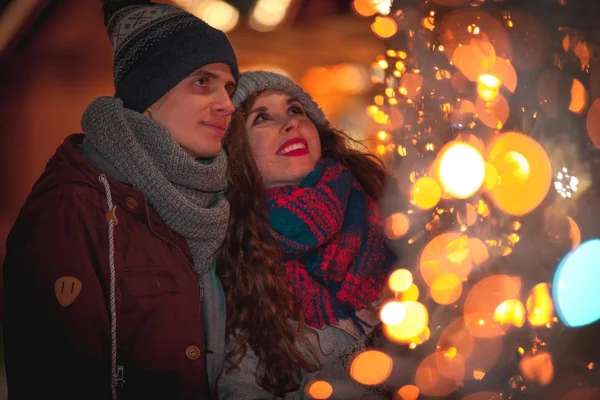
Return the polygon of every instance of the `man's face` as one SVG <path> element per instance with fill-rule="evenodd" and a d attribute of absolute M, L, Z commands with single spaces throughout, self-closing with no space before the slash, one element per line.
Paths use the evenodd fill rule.
<path fill-rule="evenodd" d="M 236 85 L 229 66 L 223 63 L 215 63 L 203 66 L 184 79 L 146 110 L 144 114 L 163 127 L 170 133 L 175 141 L 193 158 L 209 158 L 220 154 L 222 140 L 231 118 L 234 108 L 230 98 L 235 89 Z"/>

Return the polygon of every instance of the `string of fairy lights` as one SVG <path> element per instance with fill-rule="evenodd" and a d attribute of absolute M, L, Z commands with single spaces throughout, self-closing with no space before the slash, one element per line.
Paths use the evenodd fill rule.
<path fill-rule="evenodd" d="M 577 157 L 565 156 L 535 132 L 540 126 L 550 132 L 549 122 L 558 126 L 563 115 L 586 122 L 580 136 L 591 143 L 600 144 L 600 102 L 592 100 L 582 81 L 590 72 L 590 48 L 581 34 L 559 31 L 544 36 L 543 25 L 535 17 L 514 8 L 485 10 L 485 0 L 437 0 L 402 2 L 402 7 L 391 0 L 353 0 L 354 12 L 373 21 L 370 30 L 387 44 L 387 50 L 372 63 L 372 82 L 378 89 L 366 111 L 376 126 L 377 151 L 399 183 L 392 195 L 405 199 L 403 210 L 393 213 L 386 222 L 386 234 L 402 253 L 402 264 L 390 277 L 380 314 L 387 338 L 398 345 L 426 349 L 412 383 L 398 388 L 397 398 L 414 400 L 421 396 L 446 396 L 476 387 L 468 382 L 485 383 L 503 354 L 514 354 L 518 362 L 502 389 L 491 392 L 466 391 L 464 399 L 518 398 L 520 394 L 541 397 L 555 379 L 555 360 L 551 349 L 561 329 L 592 324 L 600 315 L 593 303 L 600 300 L 588 280 L 600 278 L 593 260 L 600 255 L 600 240 L 582 241 L 576 220 L 568 215 L 577 196 L 590 185 L 579 177 L 584 169 Z M 535 228 L 548 240 L 566 237 L 568 254 L 543 258 L 557 263 L 553 281 L 532 269 L 516 269 L 528 249 L 519 249 L 519 242 L 539 240 L 528 237 Z M 354 359 L 350 372 L 355 380 L 368 386 L 392 381 L 393 357 L 380 350 L 367 350 Z M 329 398 L 334 390 L 327 382 L 319 381 L 306 388 L 313 398 Z M 552 232 L 544 232 L 545 226 L 535 227 L 532 215 L 561 219 Z M 574 390 L 586 390 L 600 399 L 600 388 L 587 388 L 581 380 L 573 383 Z M 537 86 L 529 84 L 527 74 L 543 69 Z M 566 105 L 557 88 L 565 82 L 570 89 Z M 547 38 L 564 35 L 556 50 L 547 43 Z M 593 359 L 582 364 L 585 371 L 595 372 Z M 567 74 L 568 65 L 575 66 L 577 78 Z M 525 101 L 525 94 L 534 93 L 535 101 Z M 566 235 L 556 233 L 557 225 L 566 229 Z M 546 251 L 543 242 L 538 242 L 540 252 Z M 531 253 L 531 263 L 540 261 Z M 552 66 L 543 64 L 549 57 Z"/>

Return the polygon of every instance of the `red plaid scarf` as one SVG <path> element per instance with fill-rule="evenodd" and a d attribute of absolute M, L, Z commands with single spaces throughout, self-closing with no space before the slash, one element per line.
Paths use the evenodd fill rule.
<path fill-rule="evenodd" d="M 267 204 L 272 234 L 282 249 L 285 278 L 295 297 L 302 307 L 308 324 L 317 328 L 334 324 L 340 320 L 348 318 L 356 322 L 355 311 L 372 304 L 378 299 L 396 257 L 388 247 L 383 232 L 383 223 L 379 208 L 375 201 L 369 197 L 347 168 L 332 160 L 324 159 L 318 163 L 315 169 L 299 184 L 267 189 Z"/>

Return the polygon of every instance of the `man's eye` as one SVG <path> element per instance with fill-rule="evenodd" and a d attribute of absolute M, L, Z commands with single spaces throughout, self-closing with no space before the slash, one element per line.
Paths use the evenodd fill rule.
<path fill-rule="evenodd" d="M 208 84 L 208 80 L 205 78 L 200 78 L 194 82 L 195 85 L 200 86 L 202 87 L 207 85 Z"/>

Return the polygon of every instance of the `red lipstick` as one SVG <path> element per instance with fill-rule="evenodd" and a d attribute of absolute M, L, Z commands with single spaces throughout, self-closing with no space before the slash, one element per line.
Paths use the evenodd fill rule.
<path fill-rule="evenodd" d="M 309 150 L 307 141 L 302 138 L 293 138 L 283 143 L 276 152 L 277 155 L 286 156 L 301 156 L 309 154 Z"/>

